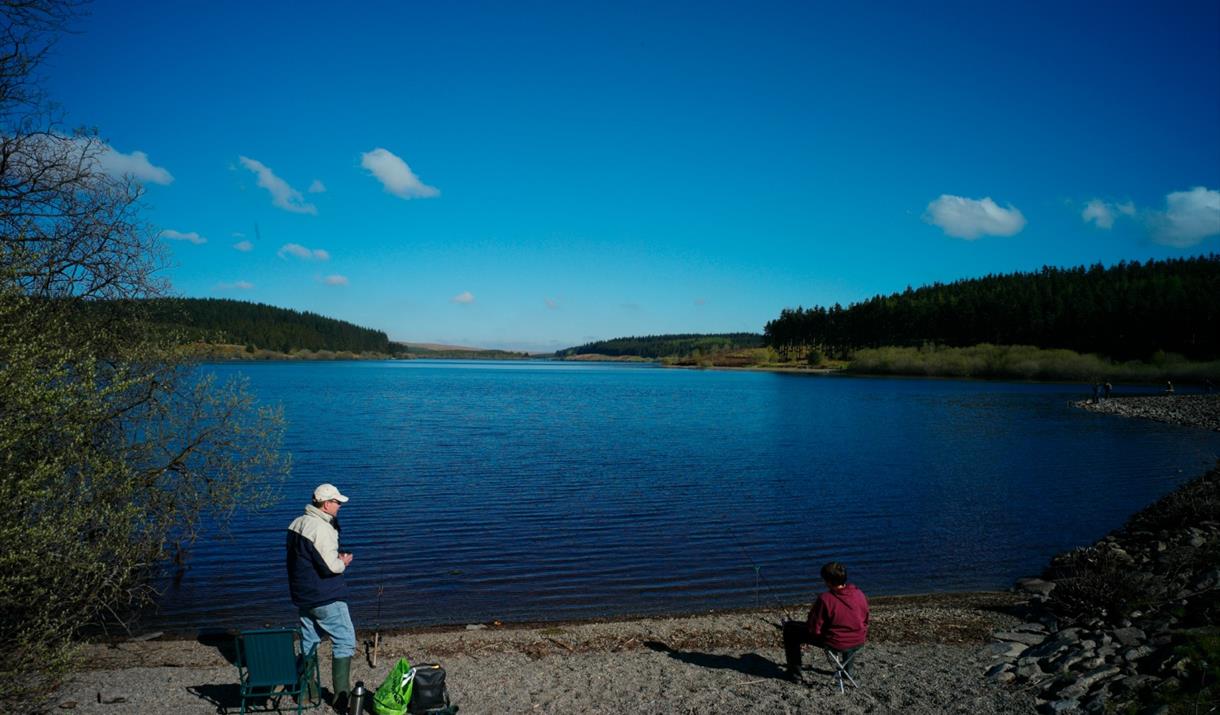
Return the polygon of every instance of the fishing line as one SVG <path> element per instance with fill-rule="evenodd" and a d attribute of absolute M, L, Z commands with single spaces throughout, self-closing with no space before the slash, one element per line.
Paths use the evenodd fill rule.
<path fill-rule="evenodd" d="M 777 606 L 776 610 L 783 612 L 785 620 L 793 620 L 788 607 L 782 600 L 761 571 L 761 567 L 736 537 L 732 529 L 727 529 L 723 532 L 738 549 L 753 568 L 755 573 L 755 594 L 756 608 L 759 607 L 758 589 L 760 584 L 766 589 L 771 598 L 770 604 Z M 721 513 L 721 522 L 727 522 L 727 514 Z"/>

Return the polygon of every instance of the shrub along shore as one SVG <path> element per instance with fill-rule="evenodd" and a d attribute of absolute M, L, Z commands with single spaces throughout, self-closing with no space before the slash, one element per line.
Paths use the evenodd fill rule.
<path fill-rule="evenodd" d="M 981 344 L 967 347 L 951 347 L 930 344 L 919 347 L 887 347 L 859 349 L 844 357 L 832 358 L 815 349 L 797 352 L 795 360 L 769 347 L 700 352 L 678 357 L 619 357 L 597 354 L 576 354 L 559 357 L 564 360 L 601 361 L 650 361 L 673 367 L 728 368 L 796 372 L 1019 380 L 1164 384 L 1167 379 L 1185 385 L 1204 385 L 1208 380 L 1220 386 L 1220 361 L 1195 361 L 1175 354 L 1159 352 L 1142 361 L 1136 360 L 1120 362 L 1095 354 L 1022 345 Z"/>

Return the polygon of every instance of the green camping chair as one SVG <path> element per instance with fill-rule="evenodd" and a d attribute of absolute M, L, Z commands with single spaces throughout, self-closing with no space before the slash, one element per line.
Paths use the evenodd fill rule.
<path fill-rule="evenodd" d="M 313 696 L 309 701 L 311 707 L 316 708 L 320 703 L 320 685 L 316 647 L 308 655 L 299 652 L 298 639 L 299 630 L 295 628 L 280 628 L 241 631 L 236 639 L 237 665 L 239 672 L 241 703 L 241 713 L 246 713 L 247 700 L 254 699 L 264 702 L 270 699 L 278 712 L 280 699 L 287 695 L 293 697 L 297 703 L 296 712 L 300 715 L 309 691 Z"/>

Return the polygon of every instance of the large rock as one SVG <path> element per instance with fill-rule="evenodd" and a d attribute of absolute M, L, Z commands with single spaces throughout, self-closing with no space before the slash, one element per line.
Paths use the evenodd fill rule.
<path fill-rule="evenodd" d="M 1097 684 L 1109 679 L 1116 677 L 1120 674 L 1120 669 L 1114 666 L 1106 665 L 1092 669 L 1081 674 L 1077 679 L 1076 683 L 1090 689 Z"/>
<path fill-rule="evenodd" d="M 1040 644 L 1029 647 L 1022 655 L 1026 657 L 1031 657 L 1043 659 L 1052 659 L 1067 651 L 1068 645 L 1059 641 L 1058 639 L 1051 638 Z"/>
<path fill-rule="evenodd" d="M 1043 642 L 1044 636 L 1039 634 L 1010 631 L 1002 631 L 994 634 L 994 638 L 1000 640 L 1026 644 L 1027 645 L 1037 645 Z"/>
<path fill-rule="evenodd" d="M 1016 590 L 1042 595 L 1049 595 L 1051 591 L 1055 588 L 1056 583 L 1038 578 L 1023 578 L 1016 581 Z"/>
<path fill-rule="evenodd" d="M 1023 680 L 1028 680 L 1033 678 L 1042 676 L 1043 672 L 1036 660 L 1028 663 L 1016 666 L 1016 675 Z"/>

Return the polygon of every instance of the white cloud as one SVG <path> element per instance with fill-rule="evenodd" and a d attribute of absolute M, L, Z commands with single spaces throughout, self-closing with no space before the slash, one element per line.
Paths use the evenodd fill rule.
<path fill-rule="evenodd" d="M 242 290 L 250 290 L 254 288 L 254 284 L 248 281 L 239 280 L 232 283 L 218 283 L 215 288 L 217 291 Z"/>
<path fill-rule="evenodd" d="M 310 193 L 323 193 L 327 190 L 324 184 L 319 179 L 314 179 L 310 186 L 308 187 L 307 192 Z"/>
<path fill-rule="evenodd" d="M 460 304 L 471 304 L 475 301 L 475 297 L 470 291 L 465 291 L 456 295 L 450 299 L 452 302 Z"/>
<path fill-rule="evenodd" d="M 104 172 L 116 177 L 131 176 L 142 182 L 167 185 L 173 182 L 174 178 L 166 168 L 155 166 L 150 162 L 146 153 L 141 151 L 134 151 L 129 154 L 124 154 L 107 145 L 103 145 L 103 149 L 98 157 L 98 163 Z"/>
<path fill-rule="evenodd" d="M 296 257 L 305 260 L 310 260 L 329 261 L 330 255 L 325 249 L 311 249 L 296 243 L 289 243 L 284 245 L 278 250 L 277 255 L 284 259 L 290 256 Z"/>
<path fill-rule="evenodd" d="M 248 252 L 252 251 L 254 247 L 252 243 L 248 240 L 243 240 L 233 244 L 233 248 L 239 251 L 244 252 Z"/>
<path fill-rule="evenodd" d="M 1010 204 L 1005 208 L 999 207 L 989 196 L 978 200 L 945 194 L 928 204 L 923 220 L 939 227 L 949 236 L 972 240 L 984 235 L 1010 236 L 1022 231 L 1027 221 L 1020 211 Z"/>
<path fill-rule="evenodd" d="M 376 148 L 371 151 L 362 154 L 361 166 L 366 169 L 382 183 L 387 192 L 404 199 L 436 197 L 440 194 L 438 189 L 424 184 L 401 158 L 383 148 Z"/>
<path fill-rule="evenodd" d="M 167 229 L 160 232 L 160 237 L 172 240 L 181 241 L 186 241 L 198 245 L 206 243 L 207 239 L 201 236 L 196 232 L 191 232 L 185 233 L 170 229 Z"/>
<path fill-rule="evenodd" d="M 1149 212 L 1148 223 L 1154 240 L 1163 244 L 1178 247 L 1192 246 L 1211 236 L 1220 234 L 1220 191 L 1212 190 L 1199 186 L 1187 191 L 1172 192 L 1166 196 L 1166 210 Z"/>
<path fill-rule="evenodd" d="M 335 286 L 345 286 L 349 284 L 349 280 L 346 276 L 335 274 L 324 277 L 323 281 L 326 285 Z"/>
<path fill-rule="evenodd" d="M 1129 202 L 1119 204 L 1105 201 L 1095 198 L 1088 202 L 1081 214 L 1082 220 L 1087 223 L 1092 222 L 1099 228 L 1108 230 L 1112 227 L 1117 214 L 1131 216 L 1135 215 L 1135 208 L 1133 203 Z"/>
<path fill-rule="evenodd" d="M 246 236 L 244 233 L 240 232 L 233 232 L 232 234 L 231 232 L 231 237 L 240 239 L 244 239 Z"/>
<path fill-rule="evenodd" d="M 291 212 L 317 214 L 316 206 L 304 202 L 302 194 L 272 172 L 270 168 L 258 161 L 241 155 L 238 159 L 244 167 L 257 175 L 257 186 L 267 189 L 273 199 L 273 205 Z"/>
<path fill-rule="evenodd" d="M 1081 215 L 1083 220 L 1087 223 L 1093 221 L 1099 228 L 1106 229 L 1112 228 L 1114 219 L 1113 213 L 1106 202 L 1096 199 L 1092 199 L 1086 206 Z"/>

